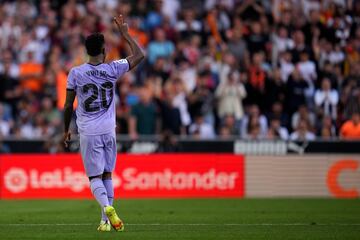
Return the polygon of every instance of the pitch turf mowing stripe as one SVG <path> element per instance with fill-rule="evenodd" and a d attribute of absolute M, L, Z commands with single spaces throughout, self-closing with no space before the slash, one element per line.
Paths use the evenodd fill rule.
<path fill-rule="evenodd" d="M 335 223 L 331 224 L 331 223 L 327 224 L 323 223 L 226 223 L 222 224 L 202 223 L 182 223 L 184 224 L 176 223 L 148 223 L 150 224 L 144 223 L 129 223 L 124 225 L 135 226 L 360 226 L 360 223 Z M 7 224 L 0 224 L 0 226 L 25 226 L 23 227 L 30 226 L 88 226 L 95 225 L 97 224 L 89 223 L 57 223 L 51 224 L 43 223 L 45 224 L 40 223 L 18 224 L 13 224 L 9 223 Z"/>

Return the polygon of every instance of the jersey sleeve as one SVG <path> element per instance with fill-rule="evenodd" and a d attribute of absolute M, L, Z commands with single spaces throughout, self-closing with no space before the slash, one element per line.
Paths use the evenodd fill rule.
<path fill-rule="evenodd" d="M 67 84 L 66 89 L 69 90 L 76 90 L 76 85 L 75 72 L 73 69 L 71 70 L 70 71 L 67 78 Z"/>
<path fill-rule="evenodd" d="M 125 59 L 119 59 L 121 60 L 117 60 L 110 63 L 110 65 L 117 79 L 121 77 L 122 75 L 128 71 L 129 71 L 129 64 L 127 60 Z"/>

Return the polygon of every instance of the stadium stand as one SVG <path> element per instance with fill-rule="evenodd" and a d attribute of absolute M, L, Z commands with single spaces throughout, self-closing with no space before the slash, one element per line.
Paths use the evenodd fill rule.
<path fill-rule="evenodd" d="M 169 0 L 150 0 L 128 1 L 124 0 L 66 1 L 0 1 L 0 138 L 30 139 L 51 138 L 62 134 L 61 113 L 65 95 L 66 76 L 70 68 L 88 60 L 83 45 L 84 37 L 93 32 L 103 32 L 106 39 L 107 61 L 126 57 L 128 50 L 112 22 L 112 17 L 120 13 L 125 16 L 130 26 L 130 32 L 145 50 L 147 57 L 146 62 L 122 78 L 117 87 L 117 134 L 128 134 L 135 140 L 139 135 L 169 133 L 203 139 L 236 137 L 242 139 L 271 139 L 312 140 L 316 138 L 328 139 L 348 137 L 360 139 L 359 131 L 352 130 L 359 124 L 360 100 L 360 1 L 334 0 L 330 1 L 260 0 L 197 0 L 191 1 Z"/>

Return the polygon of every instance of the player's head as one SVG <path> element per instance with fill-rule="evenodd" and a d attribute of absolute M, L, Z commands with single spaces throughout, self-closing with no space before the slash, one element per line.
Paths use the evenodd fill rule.
<path fill-rule="evenodd" d="M 104 35 L 100 33 L 93 33 L 86 38 L 85 43 L 86 50 L 88 55 L 92 57 L 95 57 L 101 55 L 102 53 L 105 60 L 105 42 Z"/>

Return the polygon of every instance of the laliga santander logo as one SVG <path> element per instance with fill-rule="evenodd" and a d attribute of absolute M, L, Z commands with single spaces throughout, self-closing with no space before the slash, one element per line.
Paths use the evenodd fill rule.
<path fill-rule="evenodd" d="M 74 192 L 80 192 L 89 187 L 89 182 L 88 178 L 84 172 L 80 171 L 73 171 L 70 167 L 66 167 L 62 169 L 56 169 L 52 171 L 46 171 L 40 172 L 36 169 L 30 169 L 28 172 L 21 168 L 14 168 L 9 169 L 4 175 L 4 184 L 6 189 L 12 193 L 16 194 L 21 193 L 29 189 L 68 189 Z M 118 187 L 121 185 L 121 181 L 119 177 L 115 174 L 113 174 L 113 183 L 114 187 Z"/>
<path fill-rule="evenodd" d="M 10 192 L 15 193 L 19 193 L 25 191 L 27 188 L 28 182 L 28 178 L 27 174 L 23 169 L 19 168 L 12 168 L 6 172 L 4 176 L 4 180 L 5 188 L 9 190 Z"/>
<path fill-rule="evenodd" d="M 201 173 L 196 171 L 190 172 L 175 172 L 168 168 L 158 171 L 153 172 L 139 171 L 135 168 L 126 168 L 122 173 L 123 188 L 126 190 L 194 190 L 231 190 L 236 188 L 236 181 L 239 177 L 238 172 L 227 172 L 217 171 L 213 168 L 211 168 L 206 171 Z"/>

